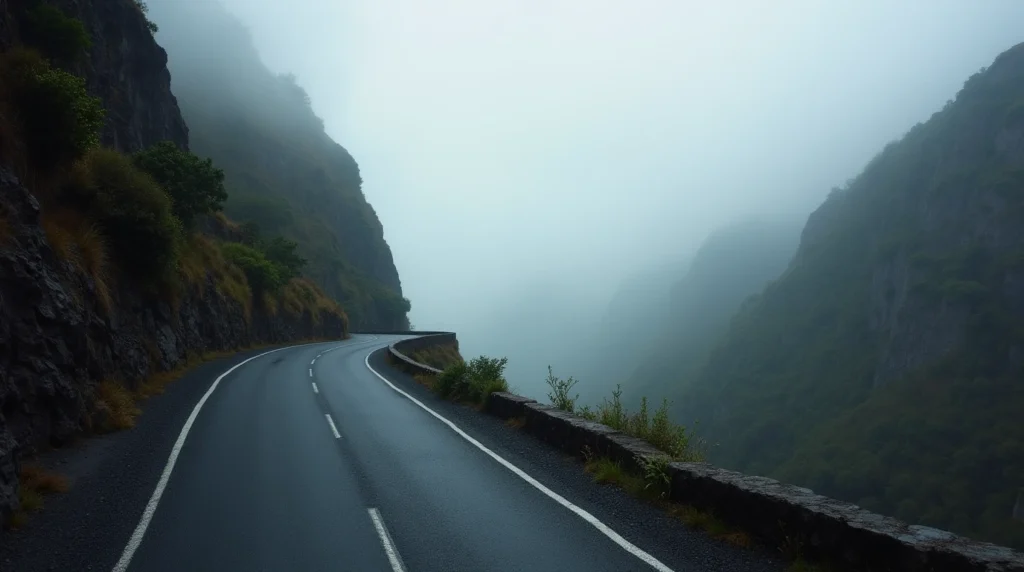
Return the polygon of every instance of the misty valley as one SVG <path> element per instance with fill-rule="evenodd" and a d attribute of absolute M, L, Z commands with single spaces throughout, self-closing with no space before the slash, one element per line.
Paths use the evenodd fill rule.
<path fill-rule="evenodd" d="M 1024 558 L 1024 256 L 1024 50 L 1023 5 L 882 7 L 720 7 L 666 2 L 634 7 L 482 5 L 254 0 L 12 0 L 0 10 L 0 570 L 156 569 L 324 569 L 340 561 L 359 570 L 558 569 L 757 570 L 854 570 L 770 543 L 707 510 L 672 503 L 671 463 L 701 463 L 795 485 L 885 516 L 993 544 L 1006 563 Z M 654 453 L 621 462 L 587 444 L 557 454 L 529 435 L 559 432 L 498 408 L 527 406 L 531 398 L 551 407 L 536 409 L 579 430 L 627 436 Z"/>

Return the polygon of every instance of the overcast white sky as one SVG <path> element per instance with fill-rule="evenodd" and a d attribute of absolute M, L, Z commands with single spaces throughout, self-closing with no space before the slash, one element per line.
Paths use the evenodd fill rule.
<path fill-rule="evenodd" d="M 1012 0 L 626 1 L 572 0 L 223 0 L 250 27 L 260 52 L 271 69 L 296 73 L 331 135 L 352 153 L 361 166 L 365 192 L 381 218 L 418 328 L 455 329 L 471 352 L 516 354 L 493 334 L 501 315 L 536 316 L 540 328 L 554 304 L 598 312 L 625 274 L 692 249 L 709 231 L 735 218 L 755 214 L 812 210 L 831 188 L 854 175 L 881 147 L 942 106 L 971 74 L 1024 38 L 1024 2 Z"/>

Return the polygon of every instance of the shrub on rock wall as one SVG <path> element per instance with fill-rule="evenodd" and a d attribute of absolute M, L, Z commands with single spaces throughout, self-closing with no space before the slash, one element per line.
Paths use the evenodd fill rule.
<path fill-rule="evenodd" d="M 171 141 L 162 141 L 134 155 L 132 159 L 135 165 L 152 176 L 172 199 L 174 213 L 186 228 L 192 228 L 197 215 L 214 213 L 221 210 L 223 202 L 228 198 L 224 185 L 224 173 L 214 166 L 211 159 L 202 159 L 188 151 L 180 149 Z"/>
<path fill-rule="evenodd" d="M 183 238 L 181 224 L 173 215 L 171 200 L 159 185 L 146 173 L 136 168 L 128 157 L 110 149 L 94 148 L 76 164 L 71 182 L 66 189 L 68 199 L 84 208 L 92 220 L 100 225 L 114 252 L 113 259 L 121 271 L 151 284 L 161 284 L 173 279 Z"/>
<path fill-rule="evenodd" d="M 239 243 L 224 243 L 222 247 L 222 252 L 227 260 L 241 268 L 245 274 L 254 296 L 261 297 L 263 293 L 270 293 L 277 292 L 285 283 L 278 265 L 271 261 L 258 249 Z"/>
<path fill-rule="evenodd" d="M 75 64 L 84 56 L 91 44 L 91 40 L 82 22 L 66 15 L 59 9 L 51 5 L 39 1 L 25 12 L 23 36 L 25 43 L 35 48 L 56 64 L 65 67 Z"/>
<path fill-rule="evenodd" d="M 37 52 L 19 48 L 0 55 L 0 102 L 5 127 L 15 130 L 25 146 L 29 161 L 36 169 L 50 169 L 73 161 L 98 144 L 105 113 L 100 100 L 88 94 L 84 79 L 51 67 Z"/>

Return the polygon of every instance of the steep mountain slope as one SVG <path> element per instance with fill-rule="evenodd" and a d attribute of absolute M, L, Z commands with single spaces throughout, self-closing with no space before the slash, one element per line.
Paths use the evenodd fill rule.
<path fill-rule="evenodd" d="M 173 89 L 189 126 L 192 151 L 211 158 L 225 173 L 229 199 L 224 209 L 233 219 L 256 224 L 264 233 L 280 234 L 299 243 L 299 253 L 310 261 L 306 272 L 345 307 L 353 328 L 406 328 L 409 302 L 402 297 L 401 284 L 379 220 L 362 193 L 358 166 L 349 153 L 325 134 L 322 122 L 311 110 L 309 98 L 292 76 L 272 74 L 261 61 L 246 29 L 216 2 L 184 2 L 162 0 L 150 2 L 154 21 L 160 26 L 159 41 L 168 50 Z"/>
<path fill-rule="evenodd" d="M 902 518 L 1018 546 L 1024 545 L 1024 525 L 1010 518 L 1018 487 L 1024 485 L 1024 425 L 1018 417 L 1024 405 L 1024 116 L 1024 45 L 1017 45 L 967 81 L 953 102 L 886 148 L 846 188 L 836 189 L 806 223 L 796 256 L 782 277 L 744 306 L 682 403 L 687 418 L 700 418 L 703 431 L 718 444 L 712 460 L 740 470 L 776 475 Z"/>
<path fill-rule="evenodd" d="M 722 228 L 713 233 L 702 243 L 682 280 L 674 284 L 669 295 L 668 304 L 659 321 L 651 322 L 661 326 L 655 329 L 656 339 L 641 356 L 643 360 L 624 384 L 624 395 L 632 401 L 643 395 L 653 399 L 668 398 L 672 403 L 672 410 L 677 412 L 682 393 L 715 344 L 726 331 L 732 317 L 746 298 L 760 291 L 769 282 L 782 273 L 796 249 L 800 226 L 795 220 L 748 220 Z"/>

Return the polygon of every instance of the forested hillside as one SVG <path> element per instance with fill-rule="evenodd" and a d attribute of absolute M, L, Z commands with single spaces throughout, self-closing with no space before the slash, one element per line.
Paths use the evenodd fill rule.
<path fill-rule="evenodd" d="M 168 53 L 173 89 L 188 125 L 191 150 L 201 156 L 210 157 L 225 173 L 229 196 L 224 209 L 231 218 L 258 227 L 263 234 L 282 235 L 299 243 L 298 253 L 309 261 L 304 272 L 344 306 L 353 328 L 406 328 L 409 303 L 402 295 L 401 284 L 379 220 L 362 193 L 358 166 L 349 153 L 325 134 L 322 121 L 312 111 L 310 100 L 293 76 L 273 74 L 262 62 L 245 27 L 215 2 L 179 2 L 172 0 L 150 1 L 152 18 L 159 27 L 158 40 Z"/>
<path fill-rule="evenodd" d="M 743 471 L 773 475 L 899 518 L 1019 547 L 1024 546 L 1024 524 L 1010 518 L 1018 491 L 1024 484 L 1024 364 L 1024 45 L 1017 45 L 967 81 L 953 101 L 878 154 L 853 181 L 834 191 L 808 220 L 795 257 L 783 275 L 743 307 L 682 400 L 683 418 L 700 418 L 702 432 L 717 444 L 711 460 Z"/>

